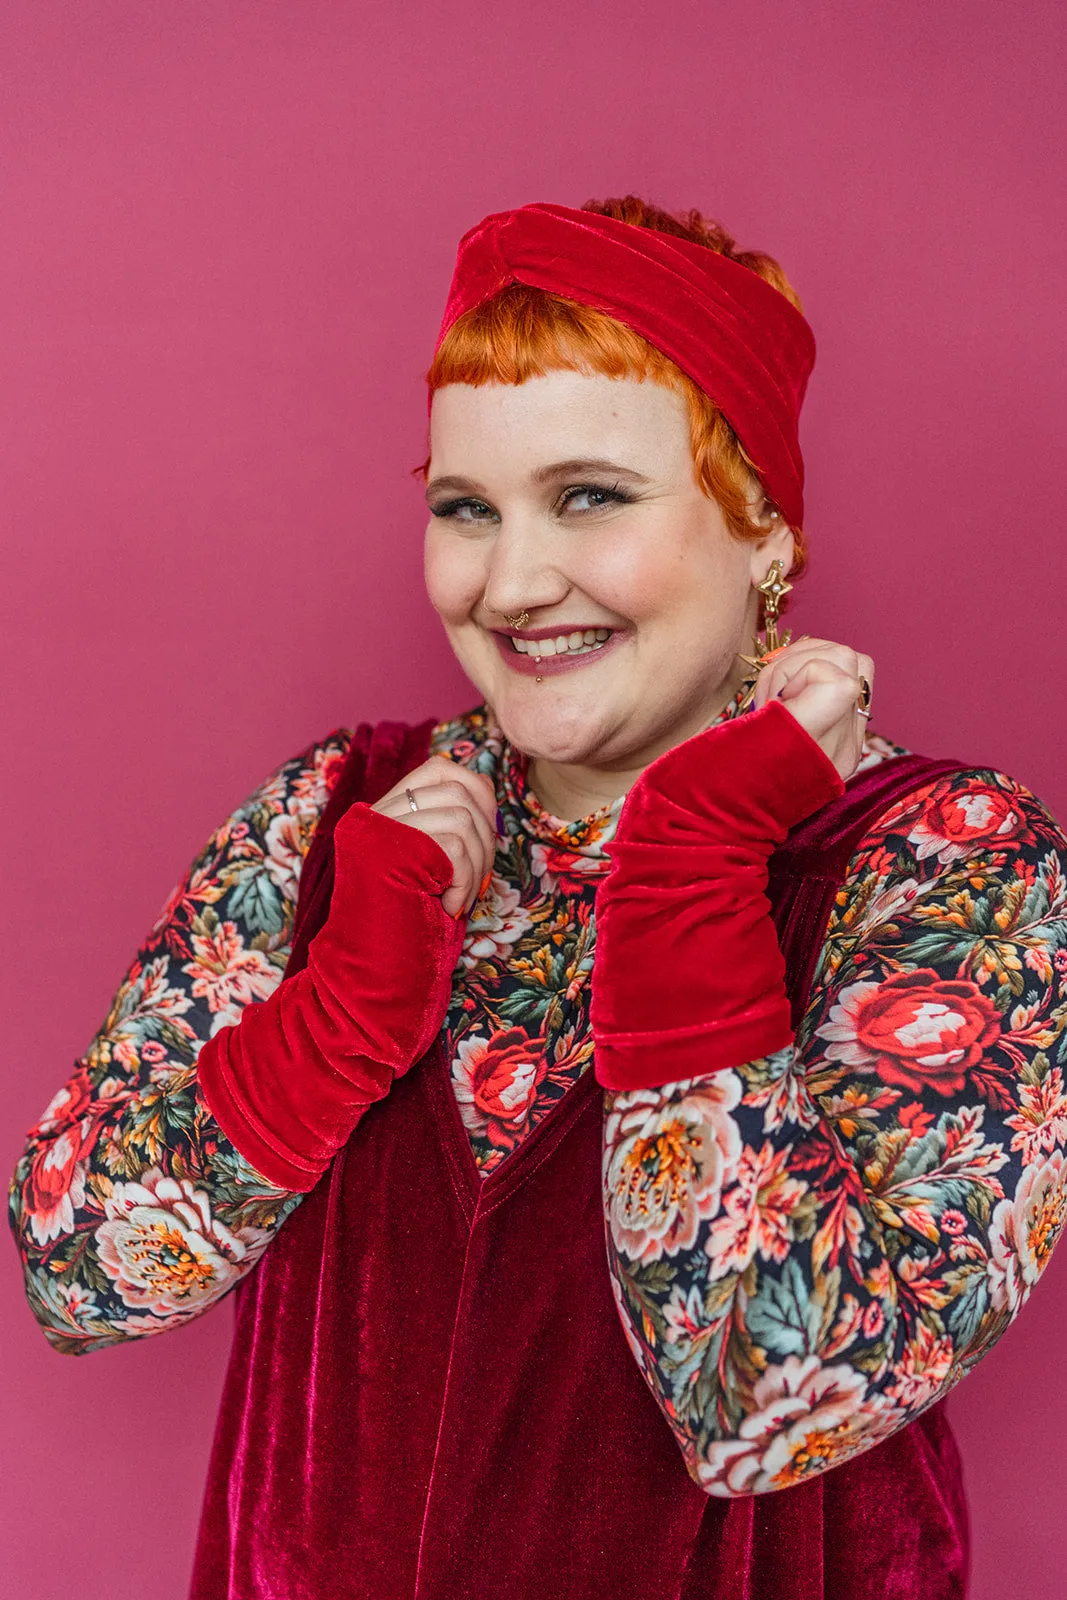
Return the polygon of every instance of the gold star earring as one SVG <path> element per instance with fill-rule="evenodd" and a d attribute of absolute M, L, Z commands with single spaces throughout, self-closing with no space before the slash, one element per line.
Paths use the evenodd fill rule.
<path fill-rule="evenodd" d="M 772 564 L 766 577 L 756 587 L 763 598 L 762 640 L 758 632 L 753 637 L 753 647 L 756 653 L 752 656 L 739 653 L 739 658 L 753 670 L 752 681 L 739 705 L 744 710 L 753 698 L 759 673 L 768 663 L 770 659 L 791 643 L 792 635 L 787 629 L 780 637 L 778 630 L 778 620 L 781 601 L 793 588 L 784 575 L 784 560 L 776 559 Z"/>

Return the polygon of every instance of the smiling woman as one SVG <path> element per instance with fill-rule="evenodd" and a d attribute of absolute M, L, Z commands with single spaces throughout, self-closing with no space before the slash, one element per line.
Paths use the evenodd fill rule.
<path fill-rule="evenodd" d="M 1067 1214 L 1067 838 L 1039 801 L 1008 775 L 916 755 L 869 729 L 873 661 L 850 644 L 776 635 L 780 606 L 803 565 L 803 471 L 796 426 L 815 344 L 781 268 L 691 212 L 676 218 L 632 198 L 575 209 L 537 204 L 487 218 L 463 238 L 430 382 L 426 587 L 479 704 L 434 722 L 340 728 L 283 765 L 214 833 L 137 955 L 102 1029 L 30 1134 L 10 1190 L 31 1307 L 54 1347 L 74 1355 L 182 1325 L 235 1289 L 237 1324 L 199 1537 L 194 1600 L 453 1600 L 460 1595 L 555 1600 L 959 1600 L 966 1586 L 966 1517 L 956 1449 L 939 1403 L 1012 1324 L 1044 1269 Z"/>
<path fill-rule="evenodd" d="M 709 725 L 740 688 L 744 671 L 736 649 L 757 628 L 759 594 L 754 587 L 773 559 L 789 555 L 790 530 L 756 504 L 745 539 L 731 533 L 719 503 L 706 494 L 695 477 L 684 395 L 657 383 L 561 369 L 511 386 L 448 384 L 434 394 L 428 498 L 433 516 L 426 536 L 426 582 L 458 659 L 530 762 L 534 789 L 556 816 L 579 816 L 616 799 L 658 754 Z M 515 649 L 515 638 L 549 641 L 551 660 L 541 660 L 544 693 L 530 693 L 528 658 Z M 552 641 L 601 629 L 610 643 L 592 656 L 559 655 Z M 504 619 L 525 609 L 530 620 L 522 629 L 503 630 Z M 748 489 L 750 503 L 762 499 L 754 479 Z"/>

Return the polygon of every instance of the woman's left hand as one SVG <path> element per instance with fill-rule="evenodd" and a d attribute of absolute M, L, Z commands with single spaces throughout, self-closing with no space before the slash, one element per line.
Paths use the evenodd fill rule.
<path fill-rule="evenodd" d="M 776 696 L 818 744 L 846 782 L 861 761 L 868 719 L 860 714 L 861 677 L 874 689 L 874 669 L 871 657 L 831 641 L 803 636 L 778 652 L 759 674 L 752 702 L 757 708 Z"/>

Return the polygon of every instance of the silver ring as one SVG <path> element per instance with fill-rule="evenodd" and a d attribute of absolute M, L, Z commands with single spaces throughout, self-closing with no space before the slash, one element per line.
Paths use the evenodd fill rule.
<path fill-rule="evenodd" d="M 419 809 L 411 789 L 407 787 L 405 791 L 411 812 L 417 812 Z"/>
<path fill-rule="evenodd" d="M 872 712 L 869 710 L 863 710 L 857 707 L 857 714 L 868 719 L 872 716 Z"/>

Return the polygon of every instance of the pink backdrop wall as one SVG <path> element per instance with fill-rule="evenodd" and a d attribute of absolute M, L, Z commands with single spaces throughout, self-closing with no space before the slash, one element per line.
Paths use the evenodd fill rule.
<path fill-rule="evenodd" d="M 408 470 L 424 453 L 421 382 L 459 234 L 487 211 L 537 198 L 572 202 L 633 189 L 670 206 L 699 205 L 783 259 L 801 290 L 821 344 L 806 417 L 812 561 L 796 620 L 875 654 L 879 729 L 916 748 L 1006 766 L 1067 818 L 1062 708 L 1067 648 L 1049 618 L 1064 584 L 1062 205 L 1052 158 L 1063 134 L 1062 8 L 1056 4 L 708 2 L 366 4 L 5 0 L 0 26 L 3 569 L 0 627 L 5 866 L 2 1164 L 9 1174 L 23 1137 L 90 1038 L 145 927 L 208 830 L 276 763 L 336 724 L 383 715 L 443 714 L 473 703 L 420 592 L 420 501 Z M 182 1600 L 230 1323 L 228 1304 L 184 1332 L 72 1361 L 53 1354 L 28 1316 L 11 1248 L 0 1254 L 5 1302 L 1 1592 L 27 1600 Z M 1063 1595 L 1067 1380 L 1060 1358 L 1067 1291 L 1067 1246 L 1020 1325 L 953 1399 L 976 1514 L 975 1600 Z"/>

